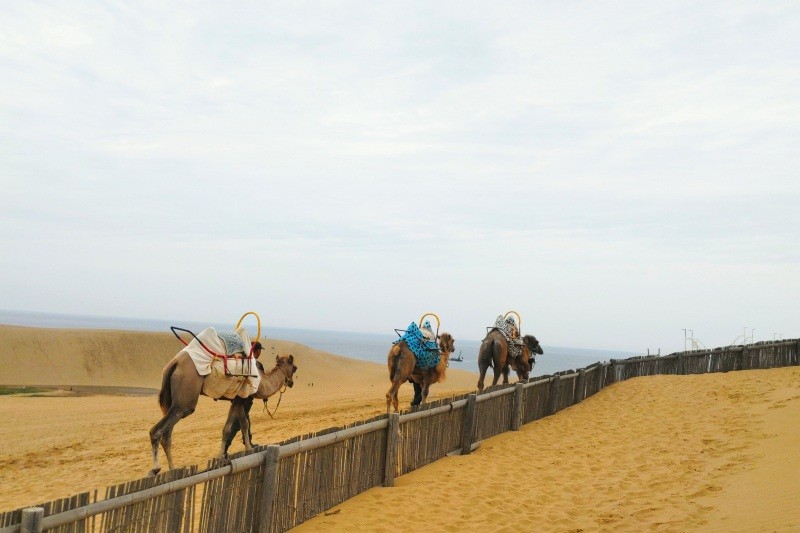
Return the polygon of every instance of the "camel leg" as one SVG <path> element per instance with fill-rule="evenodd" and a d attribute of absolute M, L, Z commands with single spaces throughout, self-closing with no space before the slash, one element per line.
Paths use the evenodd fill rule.
<path fill-rule="evenodd" d="M 429 391 L 430 384 L 431 383 L 426 380 L 421 387 L 421 403 L 423 403 L 426 401 Z"/>
<path fill-rule="evenodd" d="M 507 364 L 502 370 L 503 382 L 503 384 L 508 384 L 509 382 L 509 378 L 510 368 Z"/>
<path fill-rule="evenodd" d="M 238 397 L 232 400 L 226 420 L 222 430 L 222 440 L 220 457 L 227 457 L 227 451 L 229 443 L 232 442 L 234 436 L 233 429 L 236 421 L 239 421 L 241 426 L 241 417 L 243 413 L 243 404 Z M 243 434 L 246 434 L 246 429 L 242 427 Z"/>
<path fill-rule="evenodd" d="M 399 405 L 398 393 L 400 385 L 403 382 L 397 380 L 393 380 L 391 386 L 389 390 L 386 394 L 387 408 L 387 413 L 389 413 L 392 406 L 394 408 L 395 412 L 399 412 Z"/>
<path fill-rule="evenodd" d="M 171 451 L 171 441 L 172 433 L 174 428 L 174 424 L 173 426 L 168 428 L 163 434 L 161 438 L 161 444 L 164 450 L 167 459 L 168 465 L 170 470 L 174 468 Z"/>
<path fill-rule="evenodd" d="M 488 369 L 491 366 L 493 349 L 491 341 L 484 340 L 479 348 L 478 363 L 480 376 L 477 385 L 478 390 L 483 390 L 485 385 L 485 376 Z"/>
<path fill-rule="evenodd" d="M 497 385 L 498 382 L 501 374 L 501 369 L 500 369 L 496 367 L 494 368 L 493 369 L 494 375 L 493 377 L 492 386 Z"/>
<path fill-rule="evenodd" d="M 386 398 L 386 408 L 387 414 L 389 414 L 393 403 L 393 398 L 394 382 L 392 382 L 392 384 L 387 392 L 385 396 Z"/>
<path fill-rule="evenodd" d="M 485 376 L 487 371 L 490 365 L 479 362 L 480 376 L 477 385 L 478 390 L 484 390 Z"/>
<path fill-rule="evenodd" d="M 390 370 L 390 378 L 392 384 L 386 396 L 387 400 L 387 412 L 388 414 L 390 404 L 394 408 L 395 412 L 399 412 L 399 400 L 398 395 L 400 386 L 407 380 L 413 370 L 413 365 L 408 369 L 409 361 L 407 357 L 404 357 L 402 353 L 398 353 L 394 357 Z"/>
<path fill-rule="evenodd" d="M 501 354 L 502 348 L 499 343 L 495 342 L 492 347 L 492 358 L 494 375 L 492 385 L 496 385 L 500 377 L 501 373 L 503 369 L 501 365 Z"/>
<path fill-rule="evenodd" d="M 255 397 L 251 396 L 244 400 L 243 403 L 244 416 L 247 418 L 250 428 L 247 432 L 251 447 L 256 446 L 258 445 L 252 441 L 252 424 L 250 420 L 249 413 L 252 407 Z M 234 418 L 231 431 L 228 435 L 225 444 L 225 448 L 226 454 L 236 434 L 241 430 L 242 426 L 241 422 L 238 418 Z M 243 434 L 242 438 L 242 442 L 246 445 L 245 439 Z"/>
<path fill-rule="evenodd" d="M 423 392 L 423 388 L 419 383 L 412 381 L 414 389 L 414 397 L 411 403 L 412 406 L 416 406 L 424 401 Z"/>
<path fill-rule="evenodd" d="M 241 426 L 242 436 L 243 442 L 246 450 L 252 449 L 253 445 L 251 441 L 250 421 L 245 403 L 243 402 L 239 420 Z"/>
<path fill-rule="evenodd" d="M 150 435 L 153 457 L 153 467 L 148 475 L 156 475 L 161 469 L 158 458 L 159 442 L 164 449 L 170 470 L 174 467 L 171 455 L 171 436 L 173 428 L 178 421 L 192 413 L 194 409 L 187 412 L 175 407 L 171 407 L 165 416 L 151 428 Z"/>

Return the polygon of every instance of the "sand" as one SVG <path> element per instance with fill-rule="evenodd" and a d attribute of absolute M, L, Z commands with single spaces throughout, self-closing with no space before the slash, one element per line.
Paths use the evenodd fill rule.
<path fill-rule="evenodd" d="M 693 376 L 657 376 L 633 379 L 607 388 L 578 405 L 483 442 L 474 454 L 447 458 L 397 479 L 395 487 L 372 489 L 299 526 L 301 531 L 467 531 L 785 531 L 800 530 L 800 366 L 791 368 Z M 147 431 L 160 417 L 154 396 L 79 394 L 60 396 L 0 396 L 0 511 L 124 482 L 145 475 L 151 462 Z M 0 384 L 42 385 L 101 384 L 105 375 L 92 371 L 80 349 L 106 341 L 105 355 L 113 361 L 135 357 L 135 365 L 124 361 L 125 371 L 109 363 L 103 363 L 115 387 L 156 387 L 161 366 L 176 352 L 175 339 L 163 334 L 125 333 L 125 346 L 117 341 L 123 333 L 32 330 L 0 326 Z M 373 416 L 384 411 L 388 379 L 383 365 L 351 360 L 282 341 L 266 341 L 267 352 L 295 354 L 299 368 L 295 387 L 286 392 L 273 421 L 256 405 L 252 414 L 255 442 L 264 443 Z M 174 447 L 177 465 L 202 464 L 217 453 L 227 405 L 202 397 L 196 413 L 176 425 Z M 437 397 L 473 389 L 476 375 L 451 368 L 446 383 L 432 386 L 431 395 Z M 39 364 L 47 356 L 47 370 L 33 376 L 13 370 L 17 382 L 7 381 L 8 361 Z M 400 401 L 409 403 L 412 387 L 404 385 Z M 132 349 L 140 340 L 150 351 Z M 59 350 L 49 347 L 58 338 Z"/>

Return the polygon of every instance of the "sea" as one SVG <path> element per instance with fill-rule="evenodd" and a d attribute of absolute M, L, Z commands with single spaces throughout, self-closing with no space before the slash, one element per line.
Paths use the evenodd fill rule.
<path fill-rule="evenodd" d="M 166 332 L 170 332 L 170 326 L 176 326 L 197 333 L 210 326 L 222 331 L 233 329 L 234 324 L 203 323 L 177 320 L 173 321 L 150 319 L 96 316 L 4 310 L 0 310 L 0 324 L 34 327 L 80 329 L 97 329 Z M 392 343 L 398 339 L 398 335 L 392 329 L 385 334 L 262 326 L 261 337 L 295 342 L 330 353 L 361 360 L 385 364 L 387 352 Z M 607 361 L 613 358 L 626 358 L 637 354 L 629 352 L 555 346 L 542 343 L 543 354 L 537 356 L 532 376 L 550 375 L 562 371 L 579 369 L 600 361 Z M 456 339 L 454 352 L 451 357 L 451 367 L 478 373 L 477 358 L 480 339 Z M 249 316 L 245 322 L 254 337 L 256 328 L 248 323 Z M 176 338 L 176 352 L 181 348 Z M 511 380 L 516 379 L 512 370 Z"/>

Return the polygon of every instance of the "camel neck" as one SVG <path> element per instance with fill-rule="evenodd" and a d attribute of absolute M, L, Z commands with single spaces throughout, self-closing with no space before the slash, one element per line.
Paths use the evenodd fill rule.
<path fill-rule="evenodd" d="M 282 387 L 286 380 L 286 376 L 282 370 L 278 367 L 275 367 L 263 376 L 262 381 L 264 384 L 265 391 L 268 396 L 273 394 L 279 390 Z"/>

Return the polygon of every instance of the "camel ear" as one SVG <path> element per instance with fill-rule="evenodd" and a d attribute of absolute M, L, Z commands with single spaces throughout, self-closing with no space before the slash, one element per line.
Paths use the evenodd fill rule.
<path fill-rule="evenodd" d="M 288 358 L 288 362 L 291 364 L 293 364 L 293 356 L 291 353 Z"/>
<path fill-rule="evenodd" d="M 280 362 L 280 356 L 276 355 L 276 364 L 279 364 Z"/>

